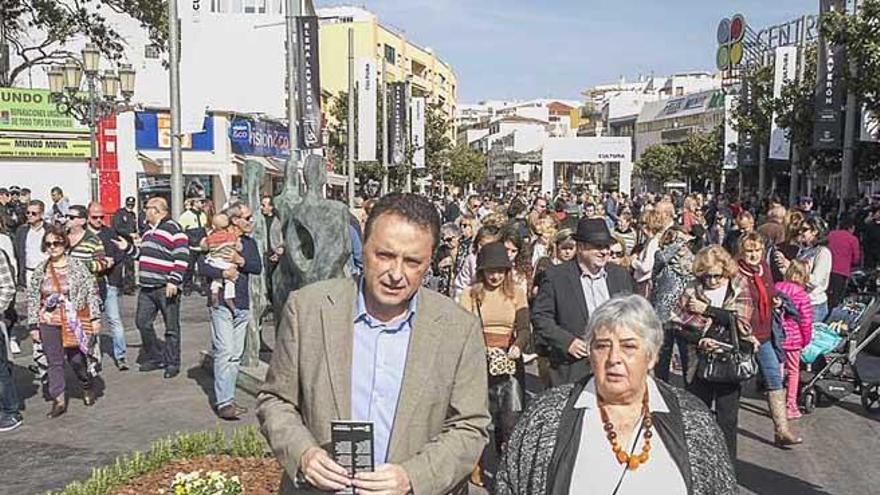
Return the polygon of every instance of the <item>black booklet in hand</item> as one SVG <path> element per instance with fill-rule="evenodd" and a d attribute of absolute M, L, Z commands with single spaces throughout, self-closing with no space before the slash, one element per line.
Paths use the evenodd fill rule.
<path fill-rule="evenodd" d="M 374 471 L 374 435 L 372 422 L 344 421 L 331 421 L 332 455 L 337 464 L 346 469 L 351 477 L 358 473 Z M 336 493 L 343 494 L 352 494 L 356 493 L 353 487 Z"/>

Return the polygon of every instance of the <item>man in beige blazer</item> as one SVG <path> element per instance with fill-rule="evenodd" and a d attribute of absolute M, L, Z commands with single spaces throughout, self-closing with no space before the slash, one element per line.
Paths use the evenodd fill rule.
<path fill-rule="evenodd" d="M 286 305 L 267 379 L 259 395 L 257 413 L 264 434 L 285 472 L 281 490 L 283 494 L 313 493 L 355 487 L 360 494 L 381 495 L 467 493 L 466 481 L 487 442 L 488 413 L 485 351 L 480 322 L 448 298 L 420 286 L 439 238 L 439 215 L 427 199 L 412 194 L 391 194 L 379 200 L 372 211 L 365 229 L 363 279 L 341 279 L 316 283 L 292 294 Z M 328 454 L 331 420 L 350 420 L 374 421 L 376 471 L 351 477 Z"/>

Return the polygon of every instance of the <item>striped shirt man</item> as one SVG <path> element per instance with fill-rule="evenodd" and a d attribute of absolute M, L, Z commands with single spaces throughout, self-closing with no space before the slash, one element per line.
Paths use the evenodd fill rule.
<path fill-rule="evenodd" d="M 151 288 L 164 286 L 170 283 L 179 287 L 182 285 L 184 275 L 187 270 L 190 255 L 188 245 L 188 238 L 177 223 L 170 219 L 164 219 L 154 227 L 148 225 L 137 253 L 139 273 L 138 285 L 142 287 Z"/>

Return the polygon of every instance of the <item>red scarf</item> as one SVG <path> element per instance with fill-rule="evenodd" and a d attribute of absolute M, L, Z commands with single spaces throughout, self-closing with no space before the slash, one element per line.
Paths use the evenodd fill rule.
<path fill-rule="evenodd" d="M 763 322 L 768 320 L 771 314 L 770 305 L 770 298 L 762 275 L 764 270 L 762 264 L 755 268 L 744 261 L 740 259 L 739 264 L 740 270 L 743 275 L 751 279 L 752 284 L 756 291 L 755 304 L 757 313 L 758 321 Z"/>

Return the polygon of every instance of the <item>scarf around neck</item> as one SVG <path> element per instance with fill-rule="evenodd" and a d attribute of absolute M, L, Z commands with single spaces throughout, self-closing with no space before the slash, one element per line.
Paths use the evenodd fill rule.
<path fill-rule="evenodd" d="M 757 312 L 758 321 L 764 322 L 768 320 L 771 314 L 770 307 L 770 298 L 762 276 L 764 268 L 761 264 L 756 269 L 741 259 L 738 263 L 741 272 L 745 277 L 749 278 L 752 284 L 755 288 L 756 293 L 755 308 Z"/>

